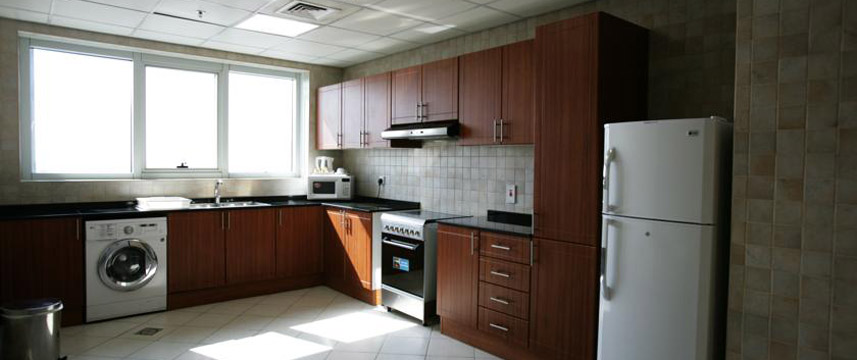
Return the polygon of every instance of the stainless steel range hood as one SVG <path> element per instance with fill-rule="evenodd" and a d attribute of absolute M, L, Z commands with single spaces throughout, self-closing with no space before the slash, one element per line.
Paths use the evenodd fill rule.
<path fill-rule="evenodd" d="M 450 139 L 459 136 L 459 124 L 457 120 L 430 122 L 408 124 L 394 125 L 388 129 L 382 132 L 382 138 L 389 140 L 405 139 L 412 140 L 427 140 Z"/>

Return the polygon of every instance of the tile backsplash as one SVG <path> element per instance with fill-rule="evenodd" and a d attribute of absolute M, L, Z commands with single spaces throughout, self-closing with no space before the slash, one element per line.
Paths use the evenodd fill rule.
<path fill-rule="evenodd" d="M 391 149 L 347 150 L 343 152 L 344 166 L 355 178 L 357 196 L 379 196 L 377 180 L 381 176 L 386 176 L 386 184 L 380 190 L 380 197 L 391 199 L 420 202 L 423 209 L 467 215 L 484 215 L 488 209 L 532 213 L 534 168 L 533 157 L 533 146 L 460 146 L 448 141 L 425 142 L 422 149 Z M 517 188 L 516 204 L 505 204 L 505 194 L 506 184 L 515 184 Z"/>

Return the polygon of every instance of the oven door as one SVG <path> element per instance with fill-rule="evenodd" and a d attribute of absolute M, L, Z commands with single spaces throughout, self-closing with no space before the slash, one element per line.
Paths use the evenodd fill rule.
<path fill-rule="evenodd" d="M 420 298 L 424 297 L 424 273 L 425 245 L 422 241 L 410 239 L 392 234 L 382 233 L 382 284 L 388 286 L 404 291 Z"/>

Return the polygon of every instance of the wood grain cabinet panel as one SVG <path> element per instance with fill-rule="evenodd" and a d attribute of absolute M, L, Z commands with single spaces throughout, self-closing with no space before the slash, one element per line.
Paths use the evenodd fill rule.
<path fill-rule="evenodd" d="M 317 135 L 316 148 L 320 150 L 337 149 L 341 148 L 342 124 L 342 84 L 334 84 L 318 88 L 317 105 Z"/>
<path fill-rule="evenodd" d="M 372 286 L 372 220 L 370 214 L 350 212 L 346 212 L 345 219 L 347 239 L 346 244 L 346 280 L 350 283 L 358 286 L 366 290 L 371 290 Z"/>
<path fill-rule="evenodd" d="M 479 264 L 478 245 L 478 231 L 440 224 L 438 228 L 437 245 L 437 312 L 443 321 L 452 321 L 475 329 L 477 325 L 478 283 Z"/>
<path fill-rule="evenodd" d="M 480 257 L 479 280 L 524 292 L 528 292 L 530 284 L 530 267 L 526 265 L 500 260 L 491 259 L 486 257 Z"/>
<path fill-rule="evenodd" d="M 502 116 L 502 110 L 503 48 L 494 48 L 486 50 L 462 55 L 459 59 L 460 73 L 459 88 L 459 120 L 461 131 L 459 145 L 473 145 L 492 144 L 497 142 L 498 121 Z"/>
<path fill-rule="evenodd" d="M 280 278 L 321 274 L 323 270 L 323 209 L 318 206 L 309 206 L 307 207 L 295 207 L 281 208 L 277 210 L 276 253 L 276 275 Z"/>
<path fill-rule="evenodd" d="M 390 127 L 391 123 L 391 72 L 384 73 L 364 78 L 365 92 L 365 120 L 364 133 L 366 146 L 371 147 L 389 147 L 389 142 L 381 137 L 382 132 Z"/>
<path fill-rule="evenodd" d="M 502 48 L 503 57 L 502 66 L 502 121 L 497 131 L 502 144 L 532 144 L 535 121 L 535 93 L 534 40 L 528 40 L 507 45 Z"/>
<path fill-rule="evenodd" d="M 530 258 L 531 244 L 530 239 L 517 236 L 482 231 L 480 234 L 480 254 L 484 256 L 526 264 L 529 264 L 531 260 Z"/>
<path fill-rule="evenodd" d="M 342 130 L 341 147 L 344 149 L 353 149 L 362 148 L 364 143 L 364 138 L 363 134 L 364 128 L 364 78 L 359 78 L 342 83 Z"/>
<path fill-rule="evenodd" d="M 193 212 L 176 212 L 168 214 L 168 292 L 173 293 L 217 287 L 225 284 L 225 218 L 221 211 L 195 211 Z"/>
<path fill-rule="evenodd" d="M 479 316 L 478 329 L 487 334 L 503 339 L 507 343 L 519 347 L 526 348 L 528 343 L 528 322 L 496 311 L 480 307 L 479 310 Z"/>
<path fill-rule="evenodd" d="M 255 210 L 243 209 L 223 212 L 226 217 L 226 234 L 225 238 L 226 260 L 226 275 L 228 284 L 232 284 L 265 280 L 273 278 L 276 270 L 275 255 L 276 209 L 261 209 Z"/>
<path fill-rule="evenodd" d="M 421 102 L 423 107 L 422 111 L 423 121 L 440 121 L 457 119 L 459 115 L 458 110 L 459 101 L 458 94 L 458 57 L 433 62 L 422 65 L 422 98 Z"/>
<path fill-rule="evenodd" d="M 421 92 L 422 87 L 421 66 L 416 66 L 397 70 L 392 72 L 392 124 L 402 124 L 420 122 L 418 115 L 418 107 L 422 100 Z"/>
<path fill-rule="evenodd" d="M 345 268 L 346 236 L 344 211 L 335 209 L 326 209 L 324 217 L 324 272 L 327 283 L 334 286 L 344 284 L 346 277 Z"/>
<path fill-rule="evenodd" d="M 81 218 L 58 218 L 56 219 L 16 220 L 0 221 L 0 302 L 13 301 L 42 298 L 58 298 L 64 303 L 62 322 L 64 326 L 82 323 L 85 300 L 84 271 L 84 248 Z"/>
<path fill-rule="evenodd" d="M 525 320 L 529 318 L 529 293 L 514 290 L 495 285 L 485 282 L 480 282 L 479 287 L 479 306 L 493 310 Z"/>

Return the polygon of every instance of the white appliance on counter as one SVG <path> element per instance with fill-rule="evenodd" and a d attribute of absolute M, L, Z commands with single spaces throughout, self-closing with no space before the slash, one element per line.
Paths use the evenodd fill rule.
<path fill-rule="evenodd" d="M 725 312 L 726 252 L 728 248 L 727 229 L 729 198 L 728 182 L 731 154 L 731 125 L 720 117 L 632 122 L 605 125 L 602 221 L 601 277 L 598 360 L 714 359 L 721 346 Z"/>
<path fill-rule="evenodd" d="M 353 198 L 353 180 L 351 176 L 347 174 L 331 173 L 333 174 L 313 174 L 308 176 L 307 199 L 312 200 L 348 200 Z"/>
<path fill-rule="evenodd" d="M 167 294 L 167 219 L 164 217 L 93 221 L 86 221 L 85 267 L 86 285 L 86 321 L 88 322 L 162 310 L 166 310 Z"/>

